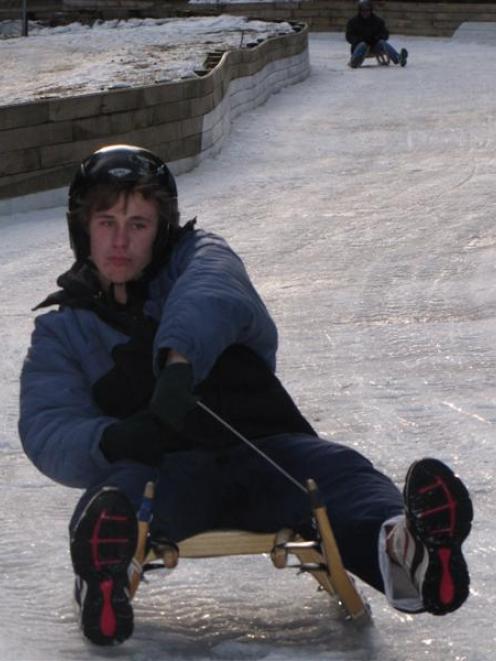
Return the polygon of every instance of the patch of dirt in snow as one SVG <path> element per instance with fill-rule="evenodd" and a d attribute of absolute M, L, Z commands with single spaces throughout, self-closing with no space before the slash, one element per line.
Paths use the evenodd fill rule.
<path fill-rule="evenodd" d="M 2 65 L 0 73 L 1 105 L 10 105 L 41 99 L 73 96 L 129 87 L 152 85 L 193 76 L 200 70 L 209 51 L 234 49 L 270 35 L 292 32 L 289 23 L 275 23 L 249 20 L 244 17 L 222 15 L 214 17 L 195 17 L 187 19 L 132 19 L 128 21 L 105 21 L 90 26 L 77 23 L 55 28 L 31 26 L 29 38 L 0 38 L 0 58 Z"/>

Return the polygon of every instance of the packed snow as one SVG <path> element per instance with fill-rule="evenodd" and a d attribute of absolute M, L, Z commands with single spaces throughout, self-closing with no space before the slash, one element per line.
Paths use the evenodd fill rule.
<path fill-rule="evenodd" d="M 291 569 L 276 571 L 266 557 L 186 561 L 168 575 L 158 572 L 137 593 L 135 636 L 122 648 L 103 650 L 83 643 L 71 605 L 72 578 L 66 525 L 80 493 L 57 485 L 40 475 L 23 456 L 17 435 L 18 377 L 35 315 L 29 310 L 54 287 L 56 277 L 70 262 L 63 207 L 21 214 L 0 219 L 0 337 L 2 342 L 0 408 L 1 537 L 0 542 L 0 658 L 4 661 L 82 661 L 92 659 L 166 660 L 367 661 L 492 661 L 496 645 L 493 617 L 496 605 L 493 570 L 496 547 L 495 448 L 496 226 L 494 218 L 495 148 L 495 47 L 459 39 L 393 37 L 392 43 L 410 50 L 408 67 L 378 67 L 373 60 L 357 71 L 347 68 L 348 48 L 341 34 L 310 35 L 311 77 L 299 84 L 285 89 L 258 108 L 237 118 L 220 154 L 177 179 L 184 220 L 197 214 L 200 225 L 224 235 L 242 256 L 281 330 L 278 374 L 321 434 L 359 448 L 400 485 L 411 460 L 432 454 L 448 462 L 461 474 L 471 491 L 475 509 L 474 531 L 465 546 L 472 577 L 471 595 L 465 607 L 449 617 L 409 616 L 390 609 L 382 596 L 361 585 L 373 608 L 375 627 L 359 631 L 341 620 L 309 576 L 297 576 Z"/>
<path fill-rule="evenodd" d="M 244 17 L 224 15 L 205 17 L 97 21 L 91 25 L 76 22 L 52 28 L 31 22 L 27 38 L 6 38 L 19 31 L 19 21 L 0 24 L 0 33 L 6 37 L 0 40 L 0 59 L 2 66 L 0 72 L 1 106 L 30 100 L 79 95 L 110 89 L 156 84 L 193 76 L 200 70 L 209 51 L 238 48 L 275 34 L 285 34 L 294 30 L 289 23 L 251 20 Z"/>

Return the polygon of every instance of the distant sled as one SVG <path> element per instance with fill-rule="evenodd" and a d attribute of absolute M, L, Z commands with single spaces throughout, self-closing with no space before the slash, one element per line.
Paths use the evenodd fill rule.
<path fill-rule="evenodd" d="M 358 65 L 354 67 L 351 63 L 351 59 L 348 63 L 348 66 L 352 68 L 363 68 L 365 60 L 374 60 L 374 63 L 383 66 L 390 66 L 391 60 L 388 54 L 384 52 L 379 53 L 375 53 L 369 52 L 365 56 L 363 61 Z"/>

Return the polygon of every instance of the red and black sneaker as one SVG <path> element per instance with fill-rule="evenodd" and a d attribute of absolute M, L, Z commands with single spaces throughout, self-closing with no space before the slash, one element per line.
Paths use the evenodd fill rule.
<path fill-rule="evenodd" d="M 121 491 L 112 487 L 105 487 L 94 496 L 83 512 L 71 536 L 70 549 L 73 566 L 76 574 L 75 599 L 80 611 L 80 624 L 85 636 L 94 643 L 100 645 L 111 645 L 121 643 L 131 636 L 133 629 L 133 610 L 130 602 L 128 570 L 136 549 L 137 541 L 137 518 L 131 503 Z"/>
<path fill-rule="evenodd" d="M 425 610 L 436 615 L 442 615 L 458 609 L 468 596 L 470 579 L 466 563 L 462 554 L 461 546 L 471 530 L 473 511 L 471 500 L 468 491 L 460 479 L 441 461 L 429 457 L 413 463 L 407 474 L 404 490 L 406 524 L 401 535 L 398 529 L 398 537 L 404 537 L 403 563 L 409 571 L 412 579 L 419 591 Z"/>

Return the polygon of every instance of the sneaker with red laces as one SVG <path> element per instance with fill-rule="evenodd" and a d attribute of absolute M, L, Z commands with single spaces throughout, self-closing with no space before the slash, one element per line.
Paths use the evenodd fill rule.
<path fill-rule="evenodd" d="M 388 537 L 388 546 L 395 561 L 404 567 L 418 592 L 425 610 L 436 615 L 442 615 L 453 611 L 460 607 L 468 596 L 470 579 L 466 563 L 460 547 L 470 532 L 473 515 L 472 504 L 467 489 L 459 478 L 441 461 L 429 457 L 413 463 L 407 474 L 404 490 L 405 518 L 395 525 Z"/>
<path fill-rule="evenodd" d="M 84 634 L 89 640 L 98 645 L 111 645 L 121 643 L 131 636 L 133 629 L 133 612 L 130 600 L 128 570 L 136 549 L 137 539 L 137 517 L 131 504 L 123 493 L 112 487 L 105 487 L 95 495 L 86 507 L 71 535 L 70 549 L 73 566 L 76 575 L 75 598 L 80 614 L 80 625 Z"/>

